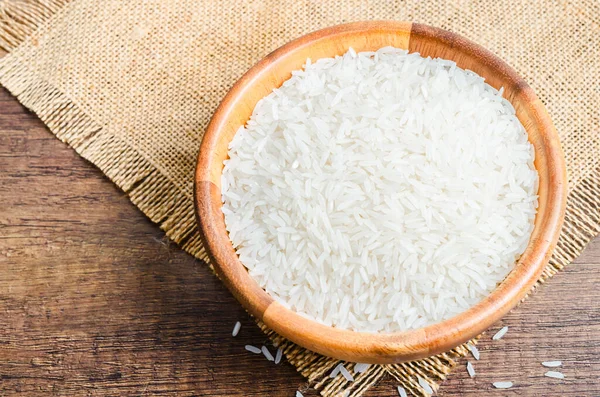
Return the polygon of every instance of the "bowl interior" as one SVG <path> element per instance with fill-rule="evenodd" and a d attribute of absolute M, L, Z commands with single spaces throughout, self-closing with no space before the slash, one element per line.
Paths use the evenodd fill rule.
<path fill-rule="evenodd" d="M 277 333 L 308 349 L 333 357 L 357 362 L 388 363 L 422 358 L 451 349 L 483 332 L 511 309 L 528 293 L 539 277 L 555 246 L 563 219 L 566 196 L 566 177 L 563 156 L 557 134 L 541 102 L 530 87 L 504 62 L 485 49 L 457 35 L 424 25 L 402 22 L 362 22 L 333 27 L 304 36 L 271 53 L 238 81 L 220 105 L 206 131 L 200 151 L 195 181 L 195 201 L 198 218 L 206 248 L 220 277 L 245 308 Z M 468 310 L 448 320 L 419 329 L 387 334 L 372 334 L 342 330 L 326 326 L 300 316 L 276 302 L 251 278 L 237 257 L 227 234 L 221 209 L 220 178 L 229 143 L 237 131 L 250 117 L 257 102 L 290 77 L 292 71 L 302 68 L 308 57 L 313 60 L 343 54 L 351 47 L 358 51 L 373 51 L 385 46 L 392 46 L 419 53 L 423 56 L 438 57 L 454 61 L 459 67 L 472 70 L 485 78 L 487 83 L 497 89 L 504 87 L 504 97 L 511 102 L 535 149 L 535 166 L 539 174 L 539 205 L 533 233 L 527 249 L 509 275 L 487 298 Z"/>

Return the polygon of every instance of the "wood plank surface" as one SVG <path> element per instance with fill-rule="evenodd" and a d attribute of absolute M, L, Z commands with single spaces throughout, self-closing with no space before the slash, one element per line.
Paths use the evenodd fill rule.
<path fill-rule="evenodd" d="M 306 382 L 288 363 L 275 365 L 244 350 L 244 344 L 260 345 L 268 341 L 206 266 L 167 241 L 157 226 L 149 222 L 103 174 L 48 132 L 44 125 L 2 89 L 0 93 L 0 396 L 130 396 L 153 395 L 242 396 L 293 396 L 296 390 L 305 390 Z M 478 375 L 469 379 L 463 363 L 440 388 L 439 396 L 600 396 L 600 242 L 592 242 L 581 257 L 493 328 L 511 327 L 503 340 L 491 342 L 491 333 L 480 342 L 481 361 L 472 360 Z M 566 380 L 546 379 L 541 361 L 562 359 Z M 371 390 L 366 396 L 396 396 L 395 383 L 389 378 Z M 514 389 L 494 390 L 490 383 L 504 380 L 514 381 Z M 238 338 L 231 338 L 231 331 L 237 319 L 243 324 Z M 304 396 L 317 396 L 316 391 L 307 389 Z"/>

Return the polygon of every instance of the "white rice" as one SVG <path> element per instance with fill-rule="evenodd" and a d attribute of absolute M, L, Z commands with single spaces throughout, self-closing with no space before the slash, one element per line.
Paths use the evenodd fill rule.
<path fill-rule="evenodd" d="M 408 397 L 406 392 L 404 388 L 402 386 L 398 386 L 397 388 L 399 396 L 402 397 Z"/>
<path fill-rule="evenodd" d="M 471 362 L 467 361 L 467 366 L 466 364 L 467 371 L 469 375 L 471 378 L 475 376 L 476 373 L 473 366 Z"/>
<path fill-rule="evenodd" d="M 477 360 L 481 359 L 480 358 L 480 353 L 476 346 L 470 343 L 468 343 L 467 346 L 471 353 L 473 357 Z"/>
<path fill-rule="evenodd" d="M 274 361 L 274 357 L 273 356 L 270 352 L 266 346 L 262 346 L 261 349 L 262 352 L 265 357 L 268 361 Z"/>
<path fill-rule="evenodd" d="M 417 376 L 419 385 L 420 385 L 427 394 L 431 395 L 433 394 L 433 390 L 430 385 L 426 380 L 419 376 Z"/>
<path fill-rule="evenodd" d="M 500 382 L 494 382 L 493 385 L 495 388 L 500 389 L 507 389 L 512 387 L 513 386 L 513 382 L 507 381 L 504 381 Z"/>
<path fill-rule="evenodd" d="M 559 367 L 563 364 L 562 363 L 561 361 L 544 361 L 546 362 L 542 362 L 542 364 L 543 366 L 552 368 L 555 367 Z"/>
<path fill-rule="evenodd" d="M 533 167 L 534 152 L 511 104 L 475 73 L 458 68 L 452 61 L 428 59 L 386 46 L 374 53 L 348 53 L 339 57 L 306 63 L 305 69 L 293 72 L 291 78 L 258 103 L 247 125 L 239 129 L 230 144 L 221 182 L 224 219 L 234 248 L 251 275 L 276 300 L 300 314 L 337 328 L 373 332 L 392 332 L 422 327 L 454 316 L 480 301 L 507 276 L 529 241 L 537 205 L 537 173 Z"/>
<path fill-rule="evenodd" d="M 237 322 L 236 322 L 232 332 L 232 336 L 235 337 L 237 336 L 239 332 L 241 327 L 241 323 L 239 321 Z"/>
<path fill-rule="evenodd" d="M 506 326 L 502 328 L 492 337 L 492 340 L 498 340 L 502 338 L 507 332 L 508 331 L 508 327 Z"/>
<path fill-rule="evenodd" d="M 563 373 L 556 371 L 549 371 L 545 373 L 546 378 L 547 377 L 559 379 L 564 379 L 565 377 Z"/>
<path fill-rule="evenodd" d="M 362 373 L 366 371 L 371 365 L 372 364 L 362 363 L 356 363 L 354 367 L 354 372 L 357 373 Z"/>
<path fill-rule="evenodd" d="M 282 358 L 283 352 L 281 348 L 278 348 L 276 354 L 274 363 L 277 364 L 279 364 Z"/>
<path fill-rule="evenodd" d="M 347 381 L 352 382 L 354 381 L 354 378 L 350 372 L 342 365 L 340 368 L 340 372 L 344 377 Z"/>
<path fill-rule="evenodd" d="M 343 367 L 343 363 L 340 363 L 334 368 L 330 374 L 330 378 L 334 378 L 339 374 L 342 367 Z"/>
<path fill-rule="evenodd" d="M 255 354 L 259 354 L 263 351 L 262 350 L 254 346 L 250 345 L 246 345 L 245 348 L 246 350 Z"/>

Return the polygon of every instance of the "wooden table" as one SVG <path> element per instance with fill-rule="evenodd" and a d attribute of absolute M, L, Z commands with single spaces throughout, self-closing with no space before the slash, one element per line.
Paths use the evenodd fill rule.
<path fill-rule="evenodd" d="M 306 389 L 305 381 L 287 362 L 276 366 L 244 350 L 244 344 L 260 345 L 267 340 L 207 267 L 170 243 L 156 225 L 150 223 L 104 175 L 48 132 L 44 125 L 2 89 L 0 93 L 0 395 L 122 396 L 165 394 L 211 396 L 293 396 L 297 388 Z M 442 386 L 439 396 L 600 396 L 600 241 L 591 244 L 580 258 L 502 321 L 511 328 L 503 339 L 492 343 L 487 335 L 480 344 L 481 360 L 474 363 L 477 374 L 473 380 L 467 376 L 463 363 Z M 541 360 L 563 360 L 564 381 L 545 378 Z M 396 396 L 394 383 L 390 378 L 371 390 L 368 396 Z M 492 390 L 492 381 L 510 380 L 516 384 L 512 391 Z M 243 325 L 238 338 L 231 338 L 232 325 L 239 319 Z M 312 389 L 305 396 L 318 395 Z"/>

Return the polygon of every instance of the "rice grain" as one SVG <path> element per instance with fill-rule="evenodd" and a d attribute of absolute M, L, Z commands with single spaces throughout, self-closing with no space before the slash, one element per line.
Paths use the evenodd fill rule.
<path fill-rule="evenodd" d="M 362 363 L 356 363 L 354 367 L 354 372 L 357 373 L 362 373 L 366 371 L 371 365 L 370 364 Z"/>
<path fill-rule="evenodd" d="M 406 392 L 404 388 L 402 386 L 398 386 L 397 388 L 399 396 L 402 397 L 408 397 Z"/>
<path fill-rule="evenodd" d="M 473 357 L 477 360 L 481 359 L 480 358 L 480 353 L 476 346 L 470 343 L 468 343 L 467 346 L 471 353 Z"/>
<path fill-rule="evenodd" d="M 343 363 L 340 363 L 334 368 L 330 374 L 330 378 L 334 378 L 339 374 L 342 367 L 343 367 Z"/>
<path fill-rule="evenodd" d="M 475 376 L 476 373 L 473 366 L 471 362 L 467 361 L 467 366 L 466 364 L 467 371 L 469 375 L 471 378 Z"/>
<path fill-rule="evenodd" d="M 283 354 L 283 352 L 281 348 L 278 348 L 276 354 L 274 363 L 277 364 L 279 364 L 282 358 Z"/>
<path fill-rule="evenodd" d="M 240 330 L 241 326 L 241 322 L 237 321 L 239 322 L 236 322 L 232 332 L 232 336 L 235 337 L 237 336 Z"/>
<path fill-rule="evenodd" d="M 556 371 L 549 371 L 545 373 L 546 378 L 547 377 L 559 379 L 564 379 L 565 377 L 563 373 Z"/>
<path fill-rule="evenodd" d="M 506 326 L 502 328 L 492 337 L 492 340 L 498 340 L 502 338 L 507 332 L 508 330 L 508 326 Z"/>
<path fill-rule="evenodd" d="M 562 363 L 561 361 L 544 361 L 546 362 L 542 362 L 542 364 L 543 366 L 552 368 L 553 367 L 559 367 L 563 364 Z"/>
<path fill-rule="evenodd" d="M 433 390 L 430 385 L 426 380 L 419 376 L 417 376 L 419 385 L 420 385 L 427 394 L 431 395 L 433 394 Z"/>
<path fill-rule="evenodd" d="M 245 348 L 246 350 L 255 354 L 260 354 L 262 350 L 254 346 L 250 345 L 246 345 Z"/>
<path fill-rule="evenodd" d="M 262 346 L 261 349 L 262 352 L 265 357 L 269 361 L 274 361 L 274 357 L 273 356 L 266 346 Z"/>
<path fill-rule="evenodd" d="M 350 372 L 342 365 L 340 368 L 340 372 L 344 377 L 347 381 L 352 382 L 354 381 L 354 378 Z"/>
<path fill-rule="evenodd" d="M 494 382 L 493 385 L 495 388 L 500 389 L 507 389 L 513 387 L 513 382 L 507 381 L 502 381 L 500 382 Z"/>

